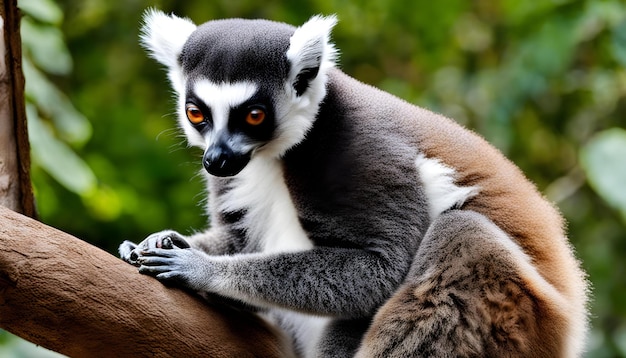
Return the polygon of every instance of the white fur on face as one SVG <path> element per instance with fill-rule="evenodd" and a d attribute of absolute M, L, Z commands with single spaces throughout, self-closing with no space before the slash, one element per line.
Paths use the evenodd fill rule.
<path fill-rule="evenodd" d="M 183 95 L 179 97 L 179 117 L 189 143 L 191 145 L 200 147 L 204 149 L 209 145 L 214 142 L 215 138 L 227 128 L 228 124 L 229 115 L 231 108 L 238 106 L 250 99 L 257 91 L 257 87 L 254 83 L 248 82 L 224 83 L 217 84 L 205 79 L 194 81 L 193 88 L 193 94 L 205 104 L 211 110 L 212 129 L 204 137 L 187 121 L 185 110 L 186 99 Z"/>
<path fill-rule="evenodd" d="M 225 130 L 228 126 L 229 114 L 231 109 L 242 104 L 254 96 L 258 88 L 254 83 L 249 82 L 223 83 L 217 84 L 207 80 L 199 80 L 194 85 L 194 94 L 205 103 L 212 113 L 213 129 L 211 132 L 215 135 Z M 209 144 L 213 141 L 209 141 Z"/>

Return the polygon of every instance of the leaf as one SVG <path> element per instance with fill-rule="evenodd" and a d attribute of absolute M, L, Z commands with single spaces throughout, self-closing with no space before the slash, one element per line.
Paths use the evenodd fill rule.
<path fill-rule="evenodd" d="M 53 26 L 38 24 L 27 17 L 22 19 L 20 30 L 22 31 L 23 46 L 25 50 L 30 56 L 35 64 L 48 73 L 58 75 L 65 75 L 70 73 L 72 69 L 73 63 L 70 53 L 65 44 L 61 30 Z"/>
<path fill-rule="evenodd" d="M 615 27 L 613 31 L 612 42 L 612 51 L 615 58 L 622 66 L 626 66 L 626 19 L 622 23 Z"/>
<path fill-rule="evenodd" d="M 593 189 L 598 193 L 603 200 L 616 209 L 621 211 L 623 217 L 626 219 L 626 130 L 619 128 L 613 128 L 597 133 L 582 149 L 580 155 L 581 164 L 587 175 L 588 180 Z"/>
<path fill-rule="evenodd" d="M 60 25 L 63 19 L 63 13 L 59 6 L 53 0 L 18 0 L 18 7 L 26 14 L 42 22 L 55 25 Z"/>
<path fill-rule="evenodd" d="M 91 137 L 92 129 L 90 122 L 79 112 L 75 108 L 66 96 L 38 70 L 36 69 L 28 59 L 23 58 L 23 69 L 26 79 L 25 91 L 29 101 L 35 103 L 40 112 L 44 113 L 46 118 L 50 118 L 53 122 L 55 128 L 61 139 L 75 145 L 82 145 Z"/>
<path fill-rule="evenodd" d="M 38 116 L 37 111 L 33 105 L 27 105 L 28 128 L 32 149 L 33 159 L 48 173 L 67 189 L 80 195 L 86 195 L 95 189 L 96 185 L 96 178 L 94 174 L 87 164 L 65 143 L 54 137 L 53 133 Z"/>

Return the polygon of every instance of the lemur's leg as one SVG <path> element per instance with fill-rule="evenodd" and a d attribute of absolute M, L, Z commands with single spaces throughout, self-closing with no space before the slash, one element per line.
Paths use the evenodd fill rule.
<path fill-rule="evenodd" d="M 557 291 L 544 280 L 533 266 L 532 261 L 513 240 L 487 218 L 475 212 L 455 210 L 443 214 L 433 222 L 422 242 L 406 282 L 378 312 L 356 357 L 558 357 L 563 355 L 567 305 Z"/>

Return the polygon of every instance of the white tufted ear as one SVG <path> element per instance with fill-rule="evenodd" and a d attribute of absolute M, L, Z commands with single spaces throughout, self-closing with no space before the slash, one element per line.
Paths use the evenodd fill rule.
<path fill-rule="evenodd" d="M 290 40 L 290 46 L 286 54 L 291 65 L 289 77 L 289 80 L 296 92 L 296 96 L 301 96 L 309 87 L 311 83 L 318 75 L 322 70 L 323 74 L 329 68 L 334 66 L 337 52 L 334 46 L 330 41 L 330 37 L 331 31 L 337 22 L 337 18 L 333 15 L 326 17 L 318 15 L 313 17 L 301 26 L 296 29 Z"/>
<path fill-rule="evenodd" d="M 179 67 L 179 57 L 182 51 L 183 46 L 191 34 L 196 29 L 196 25 L 190 20 L 186 18 L 181 18 L 174 15 L 168 15 L 158 10 L 150 8 L 144 13 L 143 20 L 144 24 L 141 29 L 140 39 L 142 44 L 149 52 L 152 57 L 162 64 L 171 69 Z"/>

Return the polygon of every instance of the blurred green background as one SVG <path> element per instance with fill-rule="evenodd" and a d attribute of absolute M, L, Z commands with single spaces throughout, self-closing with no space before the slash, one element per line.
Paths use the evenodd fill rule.
<path fill-rule="evenodd" d="M 150 6 L 191 18 L 197 23 L 224 17 L 266 18 L 300 25 L 312 15 L 336 13 L 340 20 L 332 37 L 341 51 L 340 66 L 347 73 L 414 103 L 449 116 L 482 134 L 516 163 L 550 200 L 560 207 L 568 221 L 569 235 L 593 286 L 592 323 L 587 357 L 626 357 L 626 97 L 626 3 L 622 1 L 512 0 L 443 1 L 333 0 L 279 1 L 225 0 L 199 1 L 19 0 L 24 15 L 22 27 L 29 122 L 33 159 L 33 178 L 41 220 L 113 253 L 123 239 L 139 240 L 153 232 L 169 227 L 187 234 L 205 227 L 199 152 L 187 149 L 180 132 L 174 128 L 173 101 L 163 69 L 138 46 L 138 28 L 143 10 Z M 32 356 L 32 352 L 7 333 L 0 333 L 0 356 Z"/>

